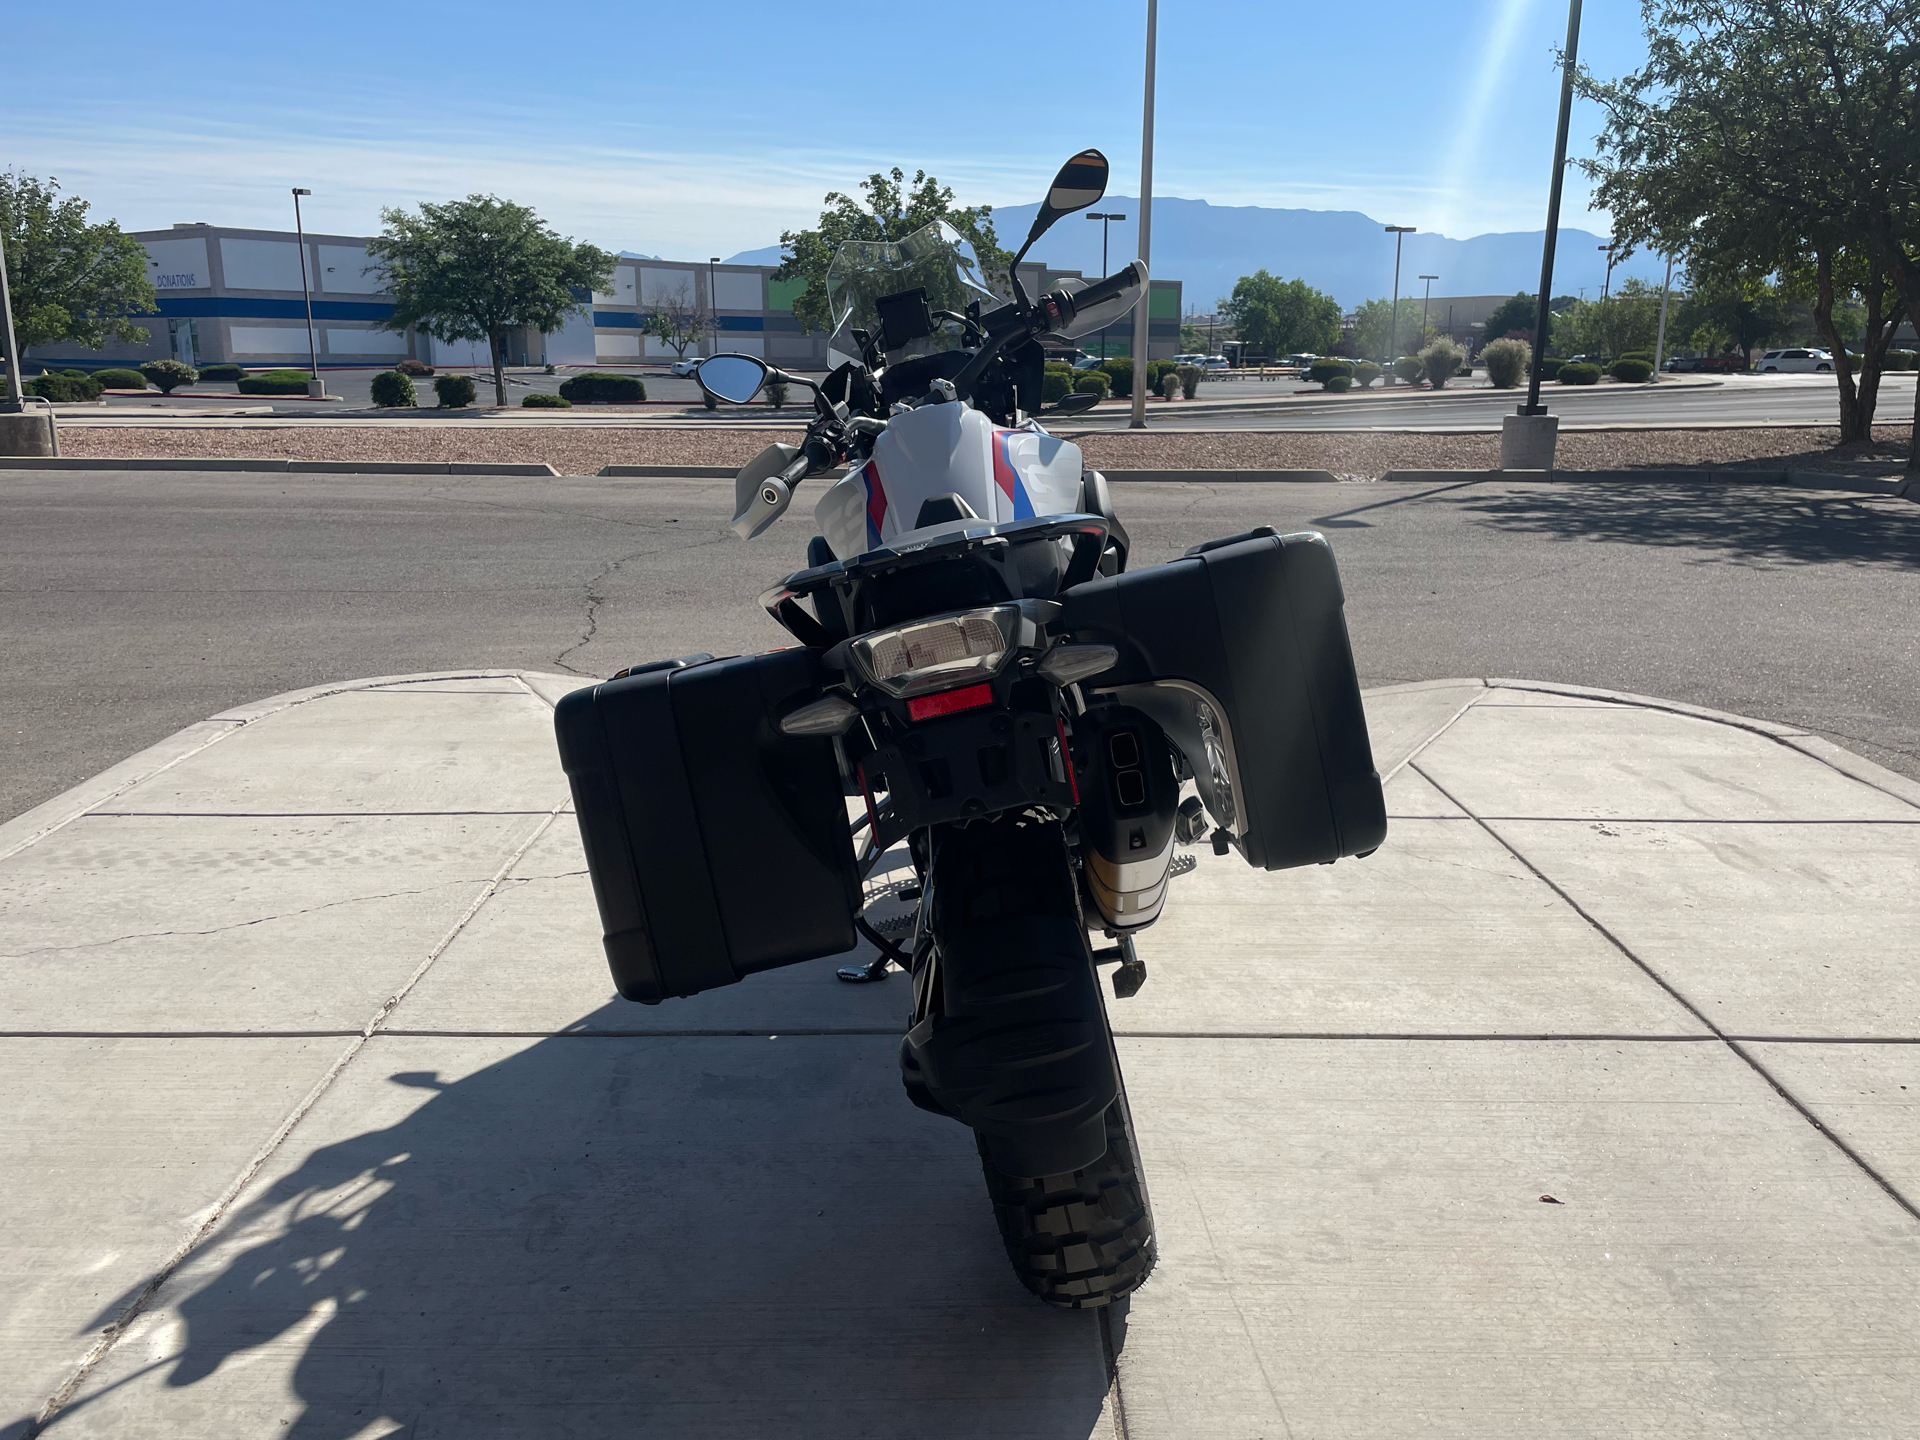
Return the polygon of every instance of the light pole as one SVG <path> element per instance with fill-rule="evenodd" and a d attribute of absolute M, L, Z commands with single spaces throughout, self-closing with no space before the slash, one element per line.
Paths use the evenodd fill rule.
<path fill-rule="evenodd" d="M 1564 176 L 1574 74 L 1576 66 L 1582 0 L 1569 0 L 1567 43 L 1562 56 L 1563 75 L 1536 317 L 1534 359 L 1530 369 L 1527 399 L 1513 415 L 1503 418 L 1501 468 L 1552 471 L 1558 422 L 1540 402 L 1541 361 L 1548 346 L 1552 276 Z"/>
<path fill-rule="evenodd" d="M 1112 212 L 1089 212 L 1087 219 L 1103 222 L 1101 278 L 1105 278 L 1108 272 L 1108 222 L 1127 220 L 1125 213 Z M 1100 335 L 1100 354 L 1102 359 L 1106 359 L 1107 326 L 1103 326 Z"/>
<path fill-rule="evenodd" d="M 312 195 L 310 189 L 295 187 L 291 190 L 296 216 L 296 225 L 310 354 L 310 379 L 308 385 L 308 398 L 325 398 L 324 382 L 319 375 L 306 252 L 300 202 L 300 197 Z"/>
<path fill-rule="evenodd" d="M 1615 259 L 1612 241 L 1609 241 L 1595 248 L 1607 252 L 1607 267 L 1603 284 L 1603 304 L 1607 298 L 1610 288 L 1610 278 Z"/>
<path fill-rule="evenodd" d="M 1663 283 L 1661 308 L 1654 366 L 1654 379 L 1658 381 L 1664 354 L 1664 341 L 1667 323 L 1673 257 L 1670 253 L 1667 258 L 1666 276 Z"/>
<path fill-rule="evenodd" d="M 1150 269 L 1150 242 L 1157 16 L 1157 0 L 1147 0 L 1143 110 L 1143 130 L 1138 257 Z M 1145 401 L 1151 295 L 1151 283 L 1149 279 L 1135 312 L 1131 428 L 1145 428 Z"/>
<path fill-rule="evenodd" d="M 718 323 L 718 308 L 714 266 L 721 262 L 718 256 L 709 258 L 709 309 L 712 322 L 713 332 L 709 338 L 709 348 L 717 347 Z"/>
<path fill-rule="evenodd" d="M 1424 342 L 1424 332 L 1427 326 L 1430 303 L 1431 282 L 1440 277 L 1436 275 L 1424 275 L 1417 276 L 1426 283 L 1425 291 L 1423 296 L 1422 329 L 1421 337 Z"/>
<path fill-rule="evenodd" d="M 4 339 L 4 357 L 7 367 L 8 392 L 0 398 L 0 412 L 19 413 L 25 410 L 24 381 L 11 308 L 10 290 L 6 265 L 4 232 L 0 232 L 0 339 Z"/>
<path fill-rule="evenodd" d="M 1394 362 L 1397 356 L 1397 317 L 1398 286 L 1403 238 L 1404 234 L 1417 232 L 1417 227 L 1388 225 L 1384 227 L 1385 233 L 1396 234 L 1396 259 L 1394 271 L 1393 294 L 1390 325 L 1389 354 L 1383 358 L 1387 386 L 1391 386 L 1395 381 Z"/>

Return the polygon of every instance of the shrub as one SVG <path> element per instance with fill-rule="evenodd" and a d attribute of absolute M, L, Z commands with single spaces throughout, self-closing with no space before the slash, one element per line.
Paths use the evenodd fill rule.
<path fill-rule="evenodd" d="M 245 377 L 247 373 L 243 367 L 237 364 L 222 362 L 216 363 L 200 367 L 199 374 L 201 380 L 211 382 L 236 382 Z"/>
<path fill-rule="evenodd" d="M 1382 367 L 1377 363 L 1365 360 L 1355 362 L 1352 379 L 1361 389 L 1370 389 L 1383 373 Z"/>
<path fill-rule="evenodd" d="M 769 380 L 765 387 L 767 401 L 774 409 L 781 409 L 789 399 L 789 387 L 786 382 L 777 380 Z"/>
<path fill-rule="evenodd" d="M 1326 380 L 1324 387 L 1328 392 L 1343 393 L 1350 389 L 1353 383 L 1351 375 L 1334 375 Z"/>
<path fill-rule="evenodd" d="M 417 406 L 418 402 L 416 391 L 410 375 L 396 370 L 376 374 L 371 381 L 371 395 L 374 406 L 382 408 L 409 408 Z"/>
<path fill-rule="evenodd" d="M 276 369 L 242 378 L 236 384 L 241 394 L 258 395 L 303 395 L 307 393 L 311 375 L 306 371 L 290 369 Z"/>
<path fill-rule="evenodd" d="M 1424 362 L 1417 356 L 1403 356 L 1393 362 L 1393 371 L 1396 377 L 1404 383 L 1414 383 L 1420 380 L 1425 372 Z"/>
<path fill-rule="evenodd" d="M 1615 360 L 1638 360 L 1643 361 L 1651 365 L 1654 357 L 1650 351 L 1640 350 L 1632 350 L 1618 355 Z"/>
<path fill-rule="evenodd" d="M 1650 360 L 1634 357 L 1623 357 L 1615 361 L 1607 372 L 1615 379 L 1627 383 L 1644 383 L 1653 375 L 1653 368 Z"/>
<path fill-rule="evenodd" d="M 1534 363 L 1538 373 L 1542 381 L 1550 381 L 1556 379 L 1559 371 L 1565 363 L 1563 359 L 1555 357 L 1539 357 Z"/>
<path fill-rule="evenodd" d="M 1328 356 L 1318 358 L 1310 364 L 1305 373 L 1305 378 L 1326 388 L 1334 378 L 1344 378 L 1350 381 L 1355 368 L 1352 362 L 1341 358 Z"/>
<path fill-rule="evenodd" d="M 477 389 L 474 379 L 468 375 L 438 375 L 434 381 L 434 389 L 439 401 L 440 408 L 462 408 L 473 403 L 476 399 Z"/>
<path fill-rule="evenodd" d="M 433 366 L 416 359 L 408 358 L 397 362 L 394 368 L 395 373 L 410 377 L 431 377 L 436 373 Z"/>
<path fill-rule="evenodd" d="M 1515 388 L 1525 374 L 1531 359 L 1531 347 L 1525 340 L 1501 338 L 1487 344 L 1480 355 L 1494 388 Z"/>
<path fill-rule="evenodd" d="M 1097 371 L 1108 376 L 1110 394 L 1115 397 L 1127 397 L 1131 395 L 1133 363 L 1129 357 L 1113 357 L 1101 361 Z"/>
<path fill-rule="evenodd" d="M 50 372 L 25 380 L 24 392 L 58 403 L 78 403 L 98 399 L 100 389 L 92 383 L 89 377 L 74 373 Z"/>
<path fill-rule="evenodd" d="M 1042 404 L 1056 404 L 1072 390 L 1074 373 L 1070 365 L 1062 363 L 1050 363 L 1044 366 L 1042 386 Z"/>
<path fill-rule="evenodd" d="M 637 376 L 589 371 L 572 377 L 559 386 L 560 395 L 575 403 L 640 403 L 646 399 L 644 383 Z"/>
<path fill-rule="evenodd" d="M 524 396 L 521 402 L 521 408 L 572 408 L 572 402 L 558 395 L 541 392 L 535 392 Z"/>
<path fill-rule="evenodd" d="M 1883 369 L 1907 371 L 1916 369 L 1916 362 L 1920 360 L 1920 354 L 1914 351 L 1889 349 L 1886 353 Z"/>
<path fill-rule="evenodd" d="M 1171 359 L 1149 361 L 1148 370 L 1149 385 L 1153 393 L 1164 394 L 1164 378 L 1169 375 L 1177 375 L 1179 365 Z"/>
<path fill-rule="evenodd" d="M 102 389 L 146 391 L 147 379 L 139 372 L 130 368 L 110 367 L 94 372 L 93 378 Z"/>
<path fill-rule="evenodd" d="M 1095 369 L 1076 373 L 1073 384 L 1073 391 L 1077 393 L 1095 393 L 1103 400 L 1109 396 L 1113 382 L 1111 376 L 1104 371 Z"/>
<path fill-rule="evenodd" d="M 178 360 L 168 358 L 149 361 L 139 366 L 139 372 L 144 379 L 156 386 L 164 393 L 170 394 L 178 386 L 196 384 L 201 374 L 192 366 Z"/>
<path fill-rule="evenodd" d="M 1466 357 L 1463 347 L 1445 336 L 1435 339 L 1420 352 L 1425 377 L 1433 389 L 1440 389 L 1460 371 Z"/>
<path fill-rule="evenodd" d="M 1559 367 L 1557 374 L 1558 383 L 1570 385 L 1591 385 L 1597 383 L 1601 375 L 1600 367 L 1595 364 L 1583 362 L 1564 364 Z"/>
<path fill-rule="evenodd" d="M 556 367 L 553 363 L 546 363 L 543 368 L 543 373 L 550 375 L 557 374 Z"/>
<path fill-rule="evenodd" d="M 1178 367 L 1177 373 L 1184 399 L 1196 399 L 1198 386 L 1205 373 L 1201 367 L 1190 365 Z"/>
<path fill-rule="evenodd" d="M 1170 371 L 1161 376 L 1159 384 L 1159 393 L 1163 399 L 1172 400 L 1179 396 L 1181 386 L 1178 374 Z"/>

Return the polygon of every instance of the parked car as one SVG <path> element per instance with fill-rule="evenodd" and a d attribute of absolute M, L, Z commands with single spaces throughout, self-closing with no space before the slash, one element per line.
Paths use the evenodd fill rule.
<path fill-rule="evenodd" d="M 1101 356 L 1083 354 L 1072 362 L 1072 367 L 1078 371 L 1085 371 L 1098 368 L 1104 362 Z"/>
<path fill-rule="evenodd" d="M 694 375 L 702 363 L 704 357 L 689 357 L 674 361 L 669 368 L 670 375 L 678 377 L 688 377 Z"/>
<path fill-rule="evenodd" d="M 1790 372 L 1822 372 L 1829 373 L 1834 369 L 1831 354 L 1823 349 L 1797 348 L 1767 351 L 1755 363 L 1755 368 L 1761 373 Z"/>
<path fill-rule="evenodd" d="M 1304 370 L 1320 357 L 1310 353 L 1300 353 L 1286 355 L 1279 362 L 1280 366 L 1298 368 Z"/>
<path fill-rule="evenodd" d="M 1686 373 L 1702 371 L 1706 366 L 1705 358 L 1698 356 L 1672 356 L 1667 359 L 1664 365 L 1666 371 L 1672 373 Z"/>
<path fill-rule="evenodd" d="M 1198 363 L 1201 368 L 1208 370 L 1222 370 L 1230 368 L 1230 363 L 1225 355 L 1211 355 L 1202 358 Z"/>

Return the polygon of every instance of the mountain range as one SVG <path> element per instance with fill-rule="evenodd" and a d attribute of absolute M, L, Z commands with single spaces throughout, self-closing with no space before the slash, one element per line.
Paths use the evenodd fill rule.
<path fill-rule="evenodd" d="M 1204 313 L 1229 294 L 1237 278 L 1262 268 L 1280 277 L 1303 279 L 1349 308 L 1392 291 L 1395 237 L 1384 232 L 1382 223 L 1360 212 L 1215 205 L 1203 200 L 1157 196 L 1154 202 L 1151 269 L 1156 276 L 1183 281 L 1183 308 Z M 1400 294 L 1420 295 L 1430 273 L 1434 296 L 1494 295 L 1537 290 L 1544 231 L 1481 234 L 1461 240 L 1434 233 L 1406 234 L 1400 262 Z M 1605 236 L 1563 225 L 1558 233 L 1553 293 L 1599 295 L 1606 278 Z M 1029 255 L 1056 268 L 1098 273 L 1101 263 L 1101 224 L 1076 215 L 1061 219 Z M 1109 224 L 1108 267 L 1113 270 L 1135 255 L 1137 203 L 1129 197 L 1108 195 L 1100 213 L 1120 212 L 1129 219 Z M 1000 243 L 1012 249 L 1024 239 L 1038 205 L 998 207 L 992 216 Z M 1664 260 L 1642 252 L 1613 266 L 1614 283 L 1632 275 L 1657 285 L 1664 276 Z M 781 247 L 776 245 L 731 256 L 731 263 L 779 264 Z"/>

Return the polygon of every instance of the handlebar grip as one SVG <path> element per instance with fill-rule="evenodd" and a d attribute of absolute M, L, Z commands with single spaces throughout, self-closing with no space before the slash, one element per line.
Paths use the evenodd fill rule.
<path fill-rule="evenodd" d="M 783 470 L 779 478 L 782 483 L 789 488 L 803 480 L 814 467 L 814 459 L 803 449 L 802 453 Z"/>

